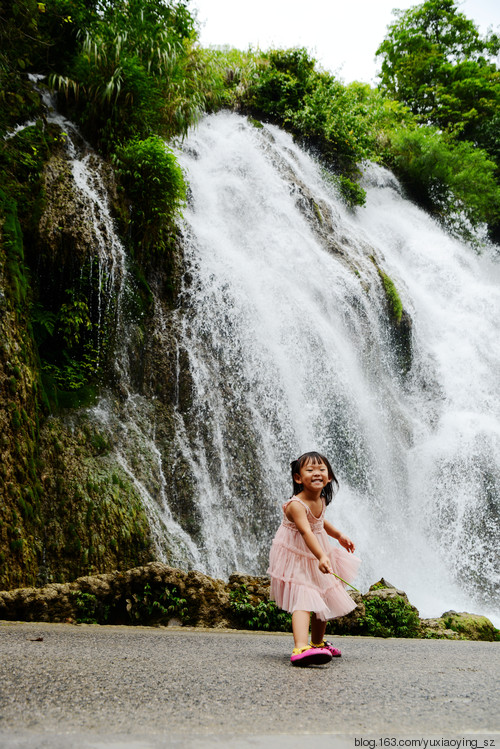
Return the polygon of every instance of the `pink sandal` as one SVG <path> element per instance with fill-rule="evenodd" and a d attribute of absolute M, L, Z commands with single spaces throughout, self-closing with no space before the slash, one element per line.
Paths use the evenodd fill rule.
<path fill-rule="evenodd" d="M 328 663 L 332 660 L 332 655 L 329 649 L 325 647 L 307 647 L 303 648 L 296 648 L 293 650 L 290 661 L 293 666 L 299 666 L 304 667 L 312 665 L 319 665 Z"/>
<path fill-rule="evenodd" d="M 330 652 L 332 657 L 341 657 L 341 651 L 333 646 L 330 642 L 323 640 L 319 645 L 315 645 L 311 642 L 309 647 L 315 648 L 326 649 Z"/>

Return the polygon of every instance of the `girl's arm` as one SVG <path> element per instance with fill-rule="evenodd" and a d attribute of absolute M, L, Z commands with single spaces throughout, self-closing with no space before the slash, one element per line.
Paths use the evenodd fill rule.
<path fill-rule="evenodd" d="M 307 546 L 310 550 L 318 559 L 320 571 L 326 574 L 333 572 L 330 560 L 321 547 L 311 529 L 307 516 L 305 508 L 297 502 L 294 501 L 289 504 L 285 511 L 288 519 L 294 522 L 302 536 Z"/>
<path fill-rule="evenodd" d="M 324 528 L 328 535 L 334 538 L 348 551 L 352 553 L 355 549 L 355 545 L 348 537 L 343 534 L 330 523 L 325 520 L 324 523 Z"/>

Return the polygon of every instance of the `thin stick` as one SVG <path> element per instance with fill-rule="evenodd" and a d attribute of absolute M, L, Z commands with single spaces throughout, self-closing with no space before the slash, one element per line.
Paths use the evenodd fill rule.
<path fill-rule="evenodd" d="M 357 592 L 361 592 L 351 584 L 346 581 L 334 572 L 331 572 L 332 576 L 333 575 L 347 585 L 348 585 L 352 588 Z"/>

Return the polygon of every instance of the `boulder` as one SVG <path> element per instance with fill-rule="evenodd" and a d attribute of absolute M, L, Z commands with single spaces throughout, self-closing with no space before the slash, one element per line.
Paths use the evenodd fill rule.
<path fill-rule="evenodd" d="M 443 619 L 439 618 L 431 618 L 429 619 L 421 619 L 421 636 L 426 639 L 450 639 L 457 640 L 462 639 L 458 633 L 447 627 Z"/>
<path fill-rule="evenodd" d="M 448 611 L 443 613 L 441 618 L 447 629 L 457 633 L 461 639 L 491 641 L 499 640 L 499 632 L 488 618 L 481 615 L 465 612 Z"/>

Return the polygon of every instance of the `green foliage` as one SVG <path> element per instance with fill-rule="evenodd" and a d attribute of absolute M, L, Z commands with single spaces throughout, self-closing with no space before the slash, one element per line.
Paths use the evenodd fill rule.
<path fill-rule="evenodd" d="M 53 406 L 80 405 L 93 399 L 92 387 L 96 384 L 109 340 L 110 316 L 108 311 L 113 308 L 112 300 L 106 299 L 107 305 L 100 307 L 101 301 L 95 306 L 91 302 L 101 293 L 99 273 L 97 267 L 91 271 L 84 265 L 74 287 L 64 289 L 64 297 L 55 292 L 51 295 L 44 289 L 39 289 L 38 294 L 45 303 L 52 306 L 48 309 L 39 301 L 32 305 L 31 311 L 33 335 L 39 351 L 46 392 Z M 104 310 L 103 314 L 95 314 L 98 309 Z"/>
<path fill-rule="evenodd" d="M 370 586 L 369 590 L 372 591 L 387 588 L 388 586 L 385 580 L 381 579 L 381 580 L 374 584 Z"/>
<path fill-rule="evenodd" d="M 500 73 L 495 64 L 500 45 L 499 36 L 491 33 L 482 38 L 473 22 L 460 13 L 454 0 L 429 0 L 406 11 L 396 11 L 397 21 L 389 27 L 388 34 L 376 53 L 382 57 L 381 85 L 386 93 L 405 104 L 426 124 L 434 124 L 459 139 L 472 141 L 485 149 L 498 148 L 492 129 L 483 124 L 495 119 L 494 131 L 498 136 L 498 114 L 500 103 Z"/>
<path fill-rule="evenodd" d="M 488 157 L 485 151 L 474 147 L 471 143 L 450 141 L 441 133 L 431 128 L 421 128 L 413 131 L 401 130 L 391 135 L 390 163 L 412 196 L 438 214 L 449 229 L 462 234 L 470 233 L 470 227 L 475 228 L 482 222 L 494 224 L 500 215 L 500 188 L 496 179 L 496 166 Z"/>
<path fill-rule="evenodd" d="M 360 634 L 383 637 L 398 637 L 413 638 L 419 636 L 420 628 L 420 621 L 417 613 L 411 605 L 407 603 L 401 596 L 385 599 L 377 597 L 365 600 L 365 616 L 360 619 Z"/>
<path fill-rule="evenodd" d="M 263 55 L 250 49 L 245 52 L 226 46 L 221 48 L 201 50 L 205 62 L 206 74 L 210 81 L 210 91 L 208 101 L 208 109 L 212 110 L 221 107 L 233 108 L 240 105 L 250 86 L 257 79 Z"/>
<path fill-rule="evenodd" d="M 273 601 L 260 601 L 253 603 L 247 587 L 243 585 L 230 593 L 230 607 L 239 626 L 244 629 L 255 630 L 278 631 L 291 632 L 291 615 L 279 609 Z"/>
<path fill-rule="evenodd" d="M 175 230 L 175 220 L 179 216 L 186 197 L 186 187 L 182 171 L 173 152 L 159 136 L 152 136 L 144 140 L 133 140 L 118 148 L 113 157 L 117 172 L 128 195 L 136 206 L 132 216 L 132 234 L 135 244 L 148 253 L 156 253 L 160 254 L 168 249 L 171 236 Z"/>
<path fill-rule="evenodd" d="M 388 162 L 402 178 L 412 197 L 439 215 L 450 230 L 468 239 L 473 239 L 473 231 L 481 222 L 489 225 L 492 235 L 498 234 L 500 197 L 498 183 L 500 128 L 500 72 L 495 64 L 500 45 L 499 35 L 491 33 L 482 38 L 473 22 L 460 12 L 454 0 L 429 0 L 406 11 L 396 11 L 397 20 L 389 28 L 388 33 L 377 52 L 382 58 L 381 87 L 385 93 L 408 106 L 423 126 L 420 130 L 393 129 L 389 135 Z M 439 131 L 428 126 L 435 125 Z"/>
<path fill-rule="evenodd" d="M 414 112 L 437 124 L 440 119 L 450 122 L 450 113 L 466 112 L 471 108 L 468 98 L 472 93 L 476 107 L 488 107 L 489 84 L 495 85 L 495 58 L 500 48 L 500 40 L 494 33 L 482 39 L 475 24 L 459 11 L 454 0 L 428 0 L 405 11 L 395 11 L 398 20 L 389 27 L 388 34 L 376 53 L 383 58 L 381 76 L 382 85 L 391 96 L 406 103 Z M 443 92 L 448 98 L 443 101 Z"/>
<path fill-rule="evenodd" d="M 242 94 L 243 105 L 258 116 L 280 124 L 319 150 L 322 156 L 329 160 L 331 164 L 341 169 L 353 170 L 355 163 L 367 155 L 365 134 L 357 126 L 352 107 L 354 97 L 350 95 L 350 91 L 330 74 L 317 72 L 314 67 L 315 63 L 304 48 L 287 50 L 270 50 L 258 59 L 255 73 Z"/>
<path fill-rule="evenodd" d="M 69 348 L 76 346 L 80 343 L 83 332 L 92 328 L 88 305 L 85 300 L 77 298 L 76 293 L 74 289 L 66 289 L 66 293 L 69 297 L 69 302 L 62 305 L 59 311 L 58 318 L 58 327 L 64 341 Z"/>
<path fill-rule="evenodd" d="M 339 175 L 337 178 L 338 189 L 347 206 L 351 208 L 364 205 L 366 200 L 366 192 L 360 185 L 344 175 Z"/>
<path fill-rule="evenodd" d="M 17 214 L 17 203 L 8 197 L 4 191 L 0 189 L 0 222 L 2 222 L 3 243 L 6 254 L 6 265 L 11 295 L 18 309 L 26 300 L 28 284 L 24 262 L 24 256 L 23 237 Z"/>
<path fill-rule="evenodd" d="M 39 343 L 43 343 L 47 336 L 53 336 L 54 334 L 57 318 L 56 314 L 43 308 L 42 304 L 38 303 L 32 306 L 31 313 L 32 324 L 35 338 Z"/>
<path fill-rule="evenodd" d="M 383 285 L 392 318 L 398 323 L 401 321 L 403 310 L 403 306 L 395 285 L 391 278 L 385 273 L 379 269 L 378 270 Z"/>
<path fill-rule="evenodd" d="M 314 61 L 303 47 L 286 50 L 270 50 L 262 59 L 258 77 L 248 91 L 249 101 L 254 109 L 271 119 L 282 123 L 286 122 L 290 114 L 298 110 L 305 95 L 310 89 L 312 76 L 314 69 Z"/>
<path fill-rule="evenodd" d="M 98 624 L 103 624 L 108 623 L 110 607 L 104 604 L 93 594 L 87 593 L 80 591 L 71 591 L 70 594 L 73 597 L 76 610 L 76 621 L 79 623 Z"/>
<path fill-rule="evenodd" d="M 153 131 L 168 137 L 178 134 L 184 134 L 206 109 L 210 98 L 210 76 L 205 55 L 193 45 L 196 35 L 194 20 L 183 0 L 172 0 L 160 3 L 155 0 L 121 0 L 117 2 L 99 2 L 99 14 L 83 21 L 78 34 L 79 43 L 71 64 L 53 73 L 51 79 L 52 84 L 65 95 L 90 137 L 99 143 L 104 150 L 111 151 L 117 143 L 134 138 L 144 138 Z"/>
<path fill-rule="evenodd" d="M 143 589 L 140 593 L 136 593 L 128 600 L 127 609 L 129 616 L 137 623 L 145 624 L 165 622 L 166 623 L 173 618 L 178 618 L 183 623 L 188 617 L 187 600 L 178 596 L 176 587 L 166 585 L 161 591 L 153 591 L 149 583 L 146 583 Z"/>
<path fill-rule="evenodd" d="M 58 390 L 67 391 L 79 390 L 93 380 L 99 368 L 99 352 L 93 341 L 94 330 L 87 301 L 78 294 L 75 289 L 66 289 L 67 301 L 62 304 L 57 313 L 50 312 L 38 304 L 33 307 L 33 331 L 42 356 L 42 369 L 45 375 L 49 375 Z"/>
<path fill-rule="evenodd" d="M 89 404 L 95 397 L 95 391 L 91 386 L 87 387 L 95 374 L 97 369 L 97 355 L 83 354 L 82 358 L 72 358 L 65 349 L 61 351 L 61 358 L 57 364 L 42 360 L 42 366 L 43 380 L 46 393 L 53 405 L 63 407 L 78 407 L 85 404 Z"/>

